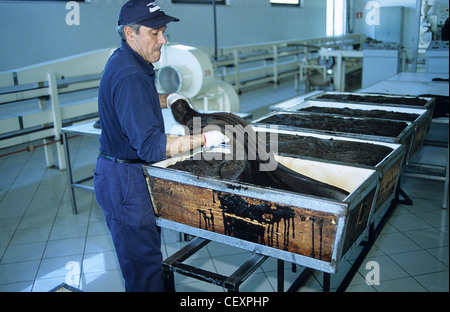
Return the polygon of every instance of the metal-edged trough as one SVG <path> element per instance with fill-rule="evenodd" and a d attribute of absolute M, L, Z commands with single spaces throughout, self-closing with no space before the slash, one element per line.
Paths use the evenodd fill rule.
<path fill-rule="evenodd" d="M 317 160 L 324 162 L 339 164 L 343 164 L 349 166 L 374 169 L 380 172 L 380 185 L 373 210 L 370 217 L 370 223 L 376 222 L 377 218 L 383 215 L 391 203 L 395 196 L 395 192 L 399 182 L 406 158 L 406 148 L 404 145 L 391 143 L 350 138 L 321 134 L 297 131 L 274 129 L 263 127 L 254 127 L 257 133 L 265 132 L 267 137 L 271 133 L 276 133 L 278 136 L 277 142 L 281 143 L 280 135 L 286 136 L 293 139 L 288 139 L 289 144 L 277 144 L 277 148 L 276 153 L 281 156 L 304 159 Z M 327 146 L 341 142 L 351 144 L 350 146 L 345 146 L 333 148 L 333 152 L 339 149 L 341 151 L 331 156 L 329 152 L 325 155 L 320 152 L 315 152 L 311 153 L 311 148 L 306 145 L 304 149 L 300 148 L 291 149 L 291 146 L 300 145 L 298 140 L 307 139 L 305 138 L 314 139 L 315 145 L 323 145 Z M 366 159 L 357 160 L 353 157 L 346 159 L 340 155 L 347 153 L 355 154 L 368 149 L 369 146 L 380 151 L 379 160 L 367 162 Z M 312 140 L 308 140 L 309 145 Z"/>
<path fill-rule="evenodd" d="M 409 108 L 417 108 L 430 109 L 432 114 L 435 106 L 435 98 L 431 97 L 397 95 L 385 94 L 369 93 L 347 92 L 326 91 L 318 94 L 315 94 L 304 99 L 308 101 L 317 101 L 315 100 L 323 101 L 340 102 L 360 104 L 362 103 L 370 105 L 393 106 Z"/>
<path fill-rule="evenodd" d="M 281 111 L 282 112 L 272 112 L 251 122 L 254 126 L 259 125 L 268 127 L 275 126 L 282 130 L 300 131 L 321 134 L 326 134 L 351 138 L 363 139 L 373 141 L 401 144 L 405 145 L 407 149 L 407 158 L 409 159 L 412 144 L 414 137 L 415 124 L 410 122 L 402 122 L 390 120 L 383 120 L 372 118 L 361 118 L 341 116 L 327 116 L 318 114 L 314 115 L 306 113 Z M 395 132 L 386 132 L 382 134 L 373 132 L 369 128 L 370 122 L 376 122 L 378 126 L 383 125 L 387 130 L 392 125 L 396 126 Z M 342 122 L 349 124 L 345 129 L 339 127 Z M 351 128 L 358 123 L 359 128 Z M 327 123 L 324 122 L 327 118 Z"/>
<path fill-rule="evenodd" d="M 326 183 L 345 189 L 349 194 L 344 201 L 335 200 L 294 192 L 247 183 L 195 175 L 190 172 L 168 168 L 172 164 L 184 160 L 201 151 L 197 150 L 191 154 L 170 158 L 143 168 L 154 209 L 160 223 L 169 223 L 173 229 L 189 234 L 223 243 L 328 273 L 335 273 L 340 262 L 367 234 L 370 215 L 375 204 L 379 186 L 380 172 L 376 169 L 354 167 L 315 160 L 310 160 L 276 155 L 278 162 L 300 173 Z"/>
<path fill-rule="evenodd" d="M 406 146 L 399 144 L 350 138 L 321 134 L 311 133 L 307 132 L 273 129 L 262 127 L 255 127 L 256 133 L 263 132 L 271 133 L 275 132 L 279 135 L 284 135 L 288 137 L 292 137 L 288 144 L 278 144 L 278 148 L 276 152 L 278 155 L 304 159 L 318 159 L 321 161 L 357 167 L 374 169 L 380 171 L 380 184 L 375 205 L 370 218 L 370 223 L 376 223 L 376 219 L 383 215 L 389 207 L 395 196 L 395 192 L 399 182 L 406 158 Z M 350 146 L 337 147 L 341 151 L 332 155 L 328 153 L 325 155 L 319 152 L 310 153 L 310 148 L 306 146 L 301 151 L 297 148 L 293 151 L 290 146 L 298 145 L 296 139 L 311 138 L 317 140 L 317 145 L 325 144 L 323 145 L 335 144 L 338 142 L 343 142 L 351 144 Z M 381 151 L 379 159 L 375 162 L 372 158 L 370 162 L 365 159 L 356 162 L 352 156 L 350 160 L 341 156 L 346 153 L 355 154 L 360 151 L 367 150 L 368 145 Z M 335 147 L 333 151 L 338 150 Z"/>
<path fill-rule="evenodd" d="M 347 114 L 359 114 L 365 118 L 373 118 L 394 120 L 401 121 L 406 121 L 414 124 L 414 137 L 408 157 L 410 158 L 414 158 L 420 150 L 423 145 L 424 140 L 428 132 L 432 118 L 432 110 L 424 108 L 407 107 L 397 106 L 378 105 L 362 103 L 353 103 L 330 101 L 312 100 L 308 100 L 299 104 L 290 107 L 285 111 L 300 112 L 307 112 L 310 114 L 322 114 L 326 115 L 337 114 L 344 116 Z M 307 111 L 311 109 L 322 109 L 321 112 Z M 364 115 L 369 114 L 371 115 L 364 116 Z"/>

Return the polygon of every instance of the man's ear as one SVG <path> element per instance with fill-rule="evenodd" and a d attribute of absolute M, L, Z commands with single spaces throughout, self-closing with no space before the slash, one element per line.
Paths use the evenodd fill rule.
<path fill-rule="evenodd" d="M 134 41 L 135 31 L 134 29 L 128 26 L 127 26 L 125 27 L 124 28 L 124 32 L 126 39 L 127 42 Z"/>

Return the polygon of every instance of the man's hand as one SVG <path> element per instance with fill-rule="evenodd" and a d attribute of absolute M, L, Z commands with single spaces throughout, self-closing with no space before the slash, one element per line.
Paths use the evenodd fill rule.
<path fill-rule="evenodd" d="M 167 102 L 167 108 L 171 108 L 171 105 L 177 101 L 178 100 L 183 100 L 187 102 L 191 108 L 193 108 L 188 98 L 182 95 L 174 93 L 172 93 L 167 96 L 166 104 Z"/>
<path fill-rule="evenodd" d="M 211 131 L 205 132 L 203 133 L 204 139 L 204 146 L 205 148 L 209 148 L 215 146 L 220 145 L 224 143 L 227 143 L 231 140 L 219 131 L 215 131 Z"/>

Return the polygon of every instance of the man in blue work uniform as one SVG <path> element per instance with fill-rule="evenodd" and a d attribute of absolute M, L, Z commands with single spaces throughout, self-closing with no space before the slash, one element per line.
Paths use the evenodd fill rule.
<path fill-rule="evenodd" d="M 94 174 L 94 186 L 96 198 L 105 215 L 106 221 L 112 235 L 125 283 L 126 291 L 163 291 L 161 263 L 162 259 L 160 234 L 155 222 L 155 217 L 142 168 L 143 164 L 159 161 L 175 152 L 180 153 L 197 147 L 218 145 L 228 140 L 221 132 L 215 131 L 189 136 L 166 135 L 161 109 L 168 107 L 177 100 L 186 98 L 178 94 L 158 95 L 155 85 L 155 73 L 152 64 L 160 59 L 162 45 L 166 43 L 164 32 L 168 23 L 180 20 L 165 14 L 155 2 L 132 0 L 125 3 L 120 12 L 118 32 L 122 39 L 121 47 L 113 53 L 107 63 L 100 83 L 98 102 L 102 132 L 100 138 L 100 152 Z"/>

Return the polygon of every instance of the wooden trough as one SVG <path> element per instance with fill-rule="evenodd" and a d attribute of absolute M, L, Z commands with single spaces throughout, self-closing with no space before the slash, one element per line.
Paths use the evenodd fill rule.
<path fill-rule="evenodd" d="M 373 118 L 403 121 L 414 124 L 414 137 L 408 157 L 413 158 L 420 150 L 423 145 L 424 140 L 428 132 L 432 117 L 432 110 L 423 108 L 407 107 L 398 106 L 376 105 L 361 103 L 353 103 L 329 101 L 309 100 L 289 108 L 285 111 L 300 112 L 307 112 L 310 114 L 318 114 L 346 116 L 354 115 L 366 118 Z"/>
<path fill-rule="evenodd" d="M 292 192 L 247 183 L 230 181 L 209 177 L 196 176 L 190 172 L 167 168 L 172 164 L 191 158 L 202 151 L 197 150 L 190 154 L 168 159 L 143 168 L 156 215 L 161 219 L 170 221 L 175 228 L 184 232 L 209 239 L 214 239 L 227 244 L 329 273 L 335 273 L 340 262 L 367 234 L 370 215 L 375 204 L 379 186 L 380 172 L 374 169 L 348 166 L 340 164 L 281 156 L 276 157 L 279 162 L 291 169 L 318 180 L 347 190 L 350 194 L 342 201 L 313 196 L 299 192 Z"/>
<path fill-rule="evenodd" d="M 323 101 L 340 102 L 360 104 L 362 103 L 370 105 L 393 106 L 409 108 L 416 108 L 429 109 L 433 112 L 435 105 L 435 98 L 428 97 L 382 94 L 349 92 L 336 92 L 328 91 L 326 92 L 320 93 L 304 99 L 308 101 L 317 101 L 315 100 Z"/>
<path fill-rule="evenodd" d="M 359 133 L 358 128 L 353 132 L 343 132 L 345 131 L 354 130 L 349 127 L 345 130 L 339 131 L 335 129 L 325 130 L 321 121 L 327 118 L 331 120 L 331 125 L 334 120 L 339 122 L 344 121 L 349 121 L 349 125 L 356 120 L 362 122 L 359 127 L 364 129 L 364 123 L 373 121 L 382 122 L 388 129 L 390 124 L 397 124 L 400 122 L 393 120 L 385 120 L 370 118 L 358 118 L 342 116 L 338 117 L 318 114 L 282 111 L 283 112 L 274 112 L 253 121 L 254 126 L 259 125 L 266 127 L 275 127 L 279 129 L 278 131 L 300 131 L 313 134 L 333 135 L 337 137 L 345 138 L 349 138 L 379 142 L 401 144 L 404 148 L 397 157 L 394 162 L 389 163 L 387 167 L 381 166 L 381 177 L 380 188 L 371 219 L 372 222 L 384 213 L 389 206 L 391 201 L 395 195 L 395 191 L 400 177 L 408 160 L 410 159 L 416 125 L 411 122 L 405 122 L 405 128 L 397 127 L 395 132 L 388 135 L 385 134 L 381 135 L 377 133 L 370 134 L 370 130 L 365 133 Z M 275 120 L 271 117 L 298 116 L 306 123 L 309 128 L 293 125 L 289 119 L 280 121 L 285 124 L 269 125 Z M 319 129 L 315 129 L 316 125 Z"/>
<path fill-rule="evenodd" d="M 410 122 L 402 122 L 390 120 L 384 120 L 372 118 L 358 118 L 342 116 L 328 116 L 318 114 L 314 115 L 306 113 L 281 111 L 283 112 L 273 112 L 251 122 L 254 126 L 259 125 L 264 125 L 268 127 L 271 125 L 275 126 L 282 130 L 300 131 L 321 134 L 325 134 L 366 140 L 400 144 L 406 145 L 407 150 L 407 157 L 409 157 L 412 143 L 414 139 L 414 134 L 415 124 Z M 371 130 L 371 124 L 376 124 L 375 128 Z M 396 129 L 391 130 L 391 127 Z"/>

